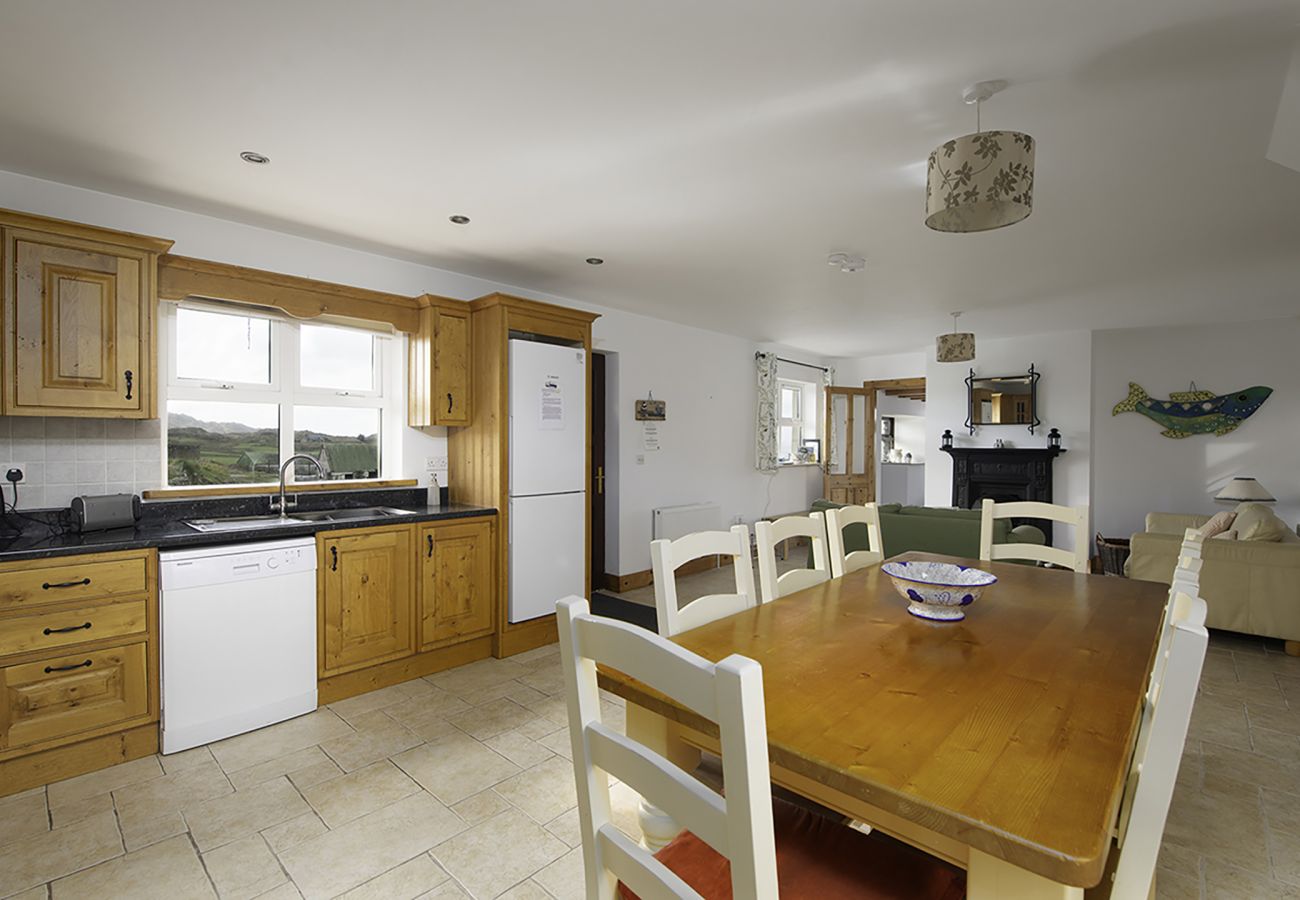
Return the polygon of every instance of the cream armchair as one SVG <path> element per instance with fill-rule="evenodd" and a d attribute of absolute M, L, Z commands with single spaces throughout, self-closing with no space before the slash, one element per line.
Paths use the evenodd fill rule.
<path fill-rule="evenodd" d="M 1300 656 L 1300 536 L 1291 533 L 1281 542 L 1206 540 L 1204 546 L 1199 591 L 1208 604 L 1207 627 L 1282 639 L 1289 654 Z M 1184 529 L 1204 526 L 1209 516 L 1151 513 L 1146 517 L 1146 531 L 1132 535 L 1131 554 L 1124 570 L 1130 578 L 1170 584 Z"/>

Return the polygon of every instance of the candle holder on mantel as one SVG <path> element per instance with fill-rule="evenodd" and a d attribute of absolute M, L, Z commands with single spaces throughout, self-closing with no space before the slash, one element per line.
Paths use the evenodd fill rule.
<path fill-rule="evenodd" d="M 1054 427 L 1050 429 L 1048 436 L 1048 448 L 1057 450 L 1061 449 L 1061 435 L 1058 429 Z"/>
<path fill-rule="evenodd" d="M 953 432 L 949 429 L 945 429 L 941 437 L 941 449 L 948 450 L 953 447 Z"/>

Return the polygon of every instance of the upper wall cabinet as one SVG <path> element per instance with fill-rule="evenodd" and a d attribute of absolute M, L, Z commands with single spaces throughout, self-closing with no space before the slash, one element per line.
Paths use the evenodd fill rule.
<path fill-rule="evenodd" d="M 470 311 L 467 303 L 424 294 L 421 298 L 420 330 L 411 336 L 409 375 L 410 379 L 408 424 L 414 427 L 435 425 L 450 426 L 465 426 L 471 422 L 470 393 Z"/>
<path fill-rule="evenodd" d="M 0 210 L 0 229 L 3 233 L 4 371 L 3 409 L 4 415 L 151 418 L 157 415 L 154 365 L 157 258 L 172 245 L 169 241 Z"/>

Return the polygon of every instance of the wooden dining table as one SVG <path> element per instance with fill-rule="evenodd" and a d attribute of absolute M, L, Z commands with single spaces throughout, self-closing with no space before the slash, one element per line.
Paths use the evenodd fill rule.
<path fill-rule="evenodd" d="M 713 662 L 737 653 L 762 663 L 772 782 L 966 869 L 971 900 L 1078 897 L 1103 879 L 1158 637 L 1166 591 L 1160 584 L 1031 566 L 907 552 L 896 559 L 944 561 L 980 567 L 999 576 L 958 623 L 914 618 L 880 566 L 872 566 L 677 635 L 673 641 Z M 619 672 L 601 669 L 600 686 L 627 699 L 627 734 L 689 770 L 703 751 L 718 752 L 716 725 Z M 640 820 L 646 844 L 656 849 L 680 830 L 665 814 L 643 802 Z"/>

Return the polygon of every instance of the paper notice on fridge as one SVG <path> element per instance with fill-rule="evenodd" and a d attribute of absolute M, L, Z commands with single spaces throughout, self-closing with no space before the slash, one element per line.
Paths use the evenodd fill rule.
<path fill-rule="evenodd" d="M 652 421 L 647 421 L 643 423 L 643 430 L 642 443 L 643 451 L 651 452 L 660 450 L 661 423 Z"/>
<path fill-rule="evenodd" d="M 563 397 L 558 379 L 549 377 L 542 383 L 540 402 L 540 430 L 563 430 L 565 426 Z"/>

